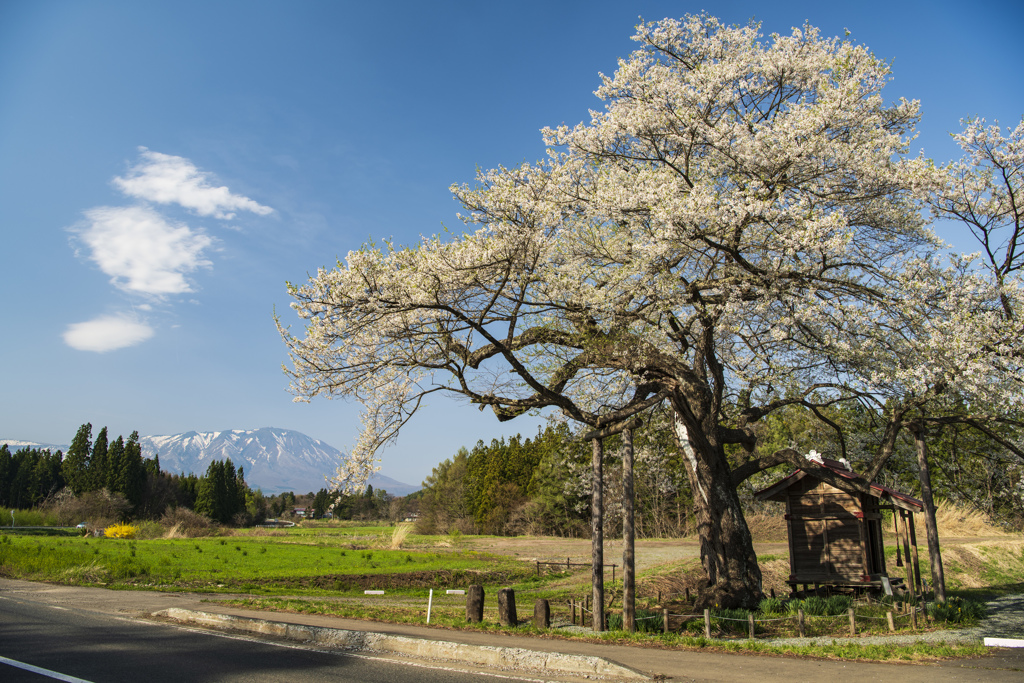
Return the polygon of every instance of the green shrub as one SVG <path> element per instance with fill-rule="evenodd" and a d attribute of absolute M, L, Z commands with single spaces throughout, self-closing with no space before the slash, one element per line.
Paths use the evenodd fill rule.
<path fill-rule="evenodd" d="M 853 604 L 852 598 L 848 596 L 836 595 L 826 598 L 815 596 L 810 596 L 803 600 L 791 600 L 786 603 L 785 609 L 786 613 L 793 615 L 797 614 L 798 610 L 803 609 L 806 616 L 836 616 L 845 614 Z"/>
<path fill-rule="evenodd" d="M 782 600 L 778 598 L 773 598 L 769 597 L 761 600 L 758 606 L 758 612 L 764 615 L 781 615 L 786 613 L 786 606 Z"/>
<path fill-rule="evenodd" d="M 161 538 L 164 534 L 164 528 L 160 523 L 150 520 L 135 522 L 138 529 L 136 534 L 136 538 L 141 539 L 154 539 Z"/>
<path fill-rule="evenodd" d="M 935 603 L 929 611 L 934 620 L 950 623 L 973 623 L 985 617 L 986 609 L 984 603 L 977 602 L 972 600 L 958 597 L 952 597 L 945 603 Z"/>
<path fill-rule="evenodd" d="M 853 597 L 842 595 L 834 595 L 827 598 L 826 615 L 841 615 L 846 613 L 853 606 Z"/>
<path fill-rule="evenodd" d="M 637 609 L 635 613 L 635 626 L 637 632 L 644 632 L 661 633 L 663 630 L 663 616 L 661 612 L 649 610 Z M 607 621 L 609 630 L 623 630 L 624 619 L 622 613 L 612 613 L 608 615 Z"/>
<path fill-rule="evenodd" d="M 744 609 L 721 609 L 721 610 L 711 610 L 712 624 L 723 632 L 746 633 L 748 629 L 748 623 L 749 611 Z"/>

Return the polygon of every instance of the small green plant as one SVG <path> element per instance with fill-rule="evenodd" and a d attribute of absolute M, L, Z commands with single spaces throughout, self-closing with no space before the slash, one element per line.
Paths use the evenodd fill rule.
<path fill-rule="evenodd" d="M 984 604 L 976 601 L 959 597 L 951 597 L 946 603 L 936 603 L 930 610 L 931 616 L 937 621 L 942 621 L 948 623 L 973 623 L 984 617 L 986 610 Z"/>
<path fill-rule="evenodd" d="M 660 612 L 656 611 L 637 609 L 635 613 L 635 631 L 642 632 L 661 633 L 663 630 L 663 616 Z M 623 630 L 623 615 L 620 613 L 613 613 L 608 615 L 608 630 Z"/>
<path fill-rule="evenodd" d="M 758 606 L 758 612 L 764 615 L 782 615 L 787 611 L 784 603 L 781 599 L 768 597 L 761 600 Z"/>

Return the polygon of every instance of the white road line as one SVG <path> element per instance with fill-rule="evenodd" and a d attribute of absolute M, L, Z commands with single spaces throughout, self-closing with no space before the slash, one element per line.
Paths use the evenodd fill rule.
<path fill-rule="evenodd" d="M 7 664 L 13 667 L 39 674 L 50 678 L 68 683 L 91 683 L 90 681 L 46 669 L 0 656 L 0 663 Z"/>

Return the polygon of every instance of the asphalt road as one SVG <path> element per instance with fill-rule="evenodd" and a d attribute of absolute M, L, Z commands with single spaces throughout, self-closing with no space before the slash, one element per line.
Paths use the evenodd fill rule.
<path fill-rule="evenodd" d="M 96 683 L 166 683 L 239 682 L 268 683 L 277 681 L 335 683 L 354 681 L 365 683 L 465 683 L 496 679 L 492 676 L 447 670 L 440 667 L 402 664 L 384 659 L 322 652 L 297 647 L 168 626 L 0 596 L 0 657 L 53 672 L 47 675 L 32 672 L 0 659 L 0 682 L 13 683 L 80 679 Z"/>

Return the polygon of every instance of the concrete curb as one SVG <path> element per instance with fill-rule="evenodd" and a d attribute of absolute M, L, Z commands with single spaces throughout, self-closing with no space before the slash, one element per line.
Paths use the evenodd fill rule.
<path fill-rule="evenodd" d="M 154 616 L 216 629 L 267 635 L 333 648 L 451 660 L 498 668 L 523 668 L 577 675 L 594 675 L 636 680 L 648 680 L 648 677 L 634 670 L 599 657 L 534 651 L 520 648 L 473 645 L 446 641 L 436 641 L 377 633 L 294 624 L 175 608 L 170 608 L 153 613 Z"/>

